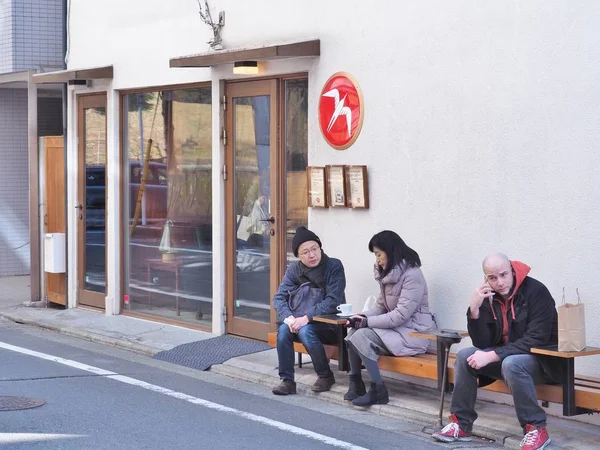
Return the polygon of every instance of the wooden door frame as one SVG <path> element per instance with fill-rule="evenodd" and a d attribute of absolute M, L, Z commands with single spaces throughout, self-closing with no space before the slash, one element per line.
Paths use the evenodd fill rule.
<path fill-rule="evenodd" d="M 275 237 L 271 242 L 270 251 L 271 264 L 270 277 L 270 297 L 276 292 L 281 279 L 282 266 L 281 261 L 281 247 L 285 245 L 283 210 L 283 186 L 281 182 L 281 173 L 283 162 L 281 155 L 279 124 L 279 84 L 277 79 L 269 80 L 252 80 L 243 82 L 225 83 L 225 94 L 228 105 L 226 112 L 225 125 L 229 137 L 225 146 L 225 163 L 230 174 L 225 183 L 225 259 L 226 263 L 225 274 L 225 301 L 227 313 L 226 332 L 233 334 L 239 334 L 257 339 L 266 340 L 268 332 L 275 328 L 276 315 L 274 309 L 270 307 L 270 322 L 263 324 L 246 319 L 239 319 L 234 316 L 235 272 L 236 265 L 235 244 L 235 225 L 232 219 L 234 212 L 234 157 L 233 150 L 235 137 L 233 127 L 233 115 L 234 109 L 232 99 L 236 97 L 247 97 L 265 95 L 270 95 L 270 136 L 271 140 L 270 163 L 271 213 L 277 219 L 274 225 Z"/>
<path fill-rule="evenodd" d="M 77 196 L 78 204 L 83 206 L 83 219 L 78 219 L 77 236 L 78 255 L 77 266 L 77 304 L 101 309 L 105 309 L 105 300 L 108 290 L 108 281 L 106 278 L 106 290 L 105 294 L 85 290 L 85 257 L 86 215 L 87 211 L 85 210 L 86 190 L 85 145 L 85 118 L 84 109 L 103 107 L 108 115 L 107 106 L 107 92 L 100 92 L 98 93 L 77 95 L 77 147 L 78 159 L 77 163 L 78 171 L 78 194 Z M 106 233 L 106 221 L 105 224 L 105 264 L 107 260 L 107 247 L 108 237 Z M 105 115 L 105 134 L 106 136 L 107 118 Z M 106 216 L 106 189 L 105 187 L 105 218 Z M 82 302 L 83 298 L 90 299 L 90 302 Z M 106 142 L 106 153 L 108 153 L 108 142 Z M 108 175 L 105 170 L 105 177 Z M 106 179 L 105 180 L 105 186 L 107 186 Z"/>

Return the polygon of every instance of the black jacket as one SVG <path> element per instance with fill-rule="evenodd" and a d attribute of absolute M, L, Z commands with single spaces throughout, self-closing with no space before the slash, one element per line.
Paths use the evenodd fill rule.
<path fill-rule="evenodd" d="M 493 348 L 502 362 L 507 356 L 530 353 L 531 347 L 541 347 L 558 344 L 558 336 L 557 313 L 554 300 L 546 287 L 541 282 L 526 276 L 513 298 L 514 318 L 510 306 L 504 319 L 508 321 L 508 343 L 504 344 L 502 340 L 503 325 L 501 308 L 498 302 L 493 302 L 494 314 L 489 301 L 485 300 L 480 308 L 480 315 L 478 319 L 471 319 L 470 307 L 467 312 L 468 330 L 474 346 L 480 349 Z M 544 370 L 554 380 L 558 382 L 560 378 L 560 363 L 549 357 L 539 356 Z M 488 384 L 481 380 L 480 385 Z"/>

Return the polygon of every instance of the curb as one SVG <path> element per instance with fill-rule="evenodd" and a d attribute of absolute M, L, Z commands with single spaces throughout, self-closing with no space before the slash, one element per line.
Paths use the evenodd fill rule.
<path fill-rule="evenodd" d="M 395 419 L 401 419 L 423 426 L 422 432 L 433 432 L 439 416 L 422 411 L 418 411 L 393 405 L 374 405 L 369 408 L 362 408 L 350 406 L 348 402 L 343 400 L 343 393 L 336 390 L 318 393 L 313 393 L 308 385 L 296 380 L 298 394 L 348 407 L 350 409 L 363 411 Z M 226 364 L 220 364 L 211 366 L 210 372 L 268 387 L 272 387 L 277 384 L 279 378 L 255 372 Z M 478 438 L 490 441 L 505 448 L 518 450 L 521 437 L 484 427 L 477 426 L 473 435 Z"/>
<path fill-rule="evenodd" d="M 24 318 L 4 312 L 0 312 L 0 316 L 15 323 L 33 326 L 66 335 L 106 345 L 151 357 L 163 350 L 146 345 L 125 340 L 125 341 L 115 338 L 85 331 L 76 328 L 60 327 L 47 324 Z"/>

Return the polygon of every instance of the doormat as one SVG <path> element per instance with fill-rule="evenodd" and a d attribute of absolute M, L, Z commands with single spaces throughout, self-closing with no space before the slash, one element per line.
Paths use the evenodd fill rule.
<path fill-rule="evenodd" d="M 156 359 L 203 371 L 208 369 L 215 364 L 220 364 L 230 359 L 239 356 L 269 350 L 272 348 L 267 343 L 240 338 L 229 335 L 225 335 L 180 345 L 170 350 L 157 353 L 153 358 Z"/>

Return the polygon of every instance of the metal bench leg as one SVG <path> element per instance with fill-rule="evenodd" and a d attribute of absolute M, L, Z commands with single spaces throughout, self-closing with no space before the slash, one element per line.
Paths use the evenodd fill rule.
<path fill-rule="evenodd" d="M 575 398 L 575 383 L 574 366 L 575 358 L 561 358 L 563 366 L 563 376 L 564 378 L 562 383 L 563 391 L 563 416 L 573 416 L 578 414 Z"/>
<path fill-rule="evenodd" d="M 445 393 L 449 391 L 449 385 L 447 377 L 448 371 L 448 365 L 450 350 L 451 346 L 455 343 L 459 343 L 462 338 L 460 337 L 443 337 L 437 336 L 437 351 L 438 349 L 437 357 L 438 379 L 438 388 L 440 391 L 440 406 L 438 424 L 441 428 L 443 424 L 442 420 L 444 405 Z"/>
<path fill-rule="evenodd" d="M 298 352 L 297 354 L 298 364 L 298 368 L 302 368 L 302 353 Z"/>
<path fill-rule="evenodd" d="M 449 354 L 450 354 L 449 349 L 446 348 L 445 344 L 442 343 L 441 347 L 443 347 L 444 351 L 442 362 L 442 379 L 438 379 L 438 383 L 440 390 L 440 406 L 438 420 L 438 426 L 443 427 L 443 415 L 445 396 L 447 385 L 447 373 Z M 438 372 L 440 368 L 438 365 Z M 438 342 L 439 347 L 440 342 Z"/>
<path fill-rule="evenodd" d="M 449 392 L 448 384 L 446 378 L 449 352 L 449 348 L 445 342 L 439 339 L 437 341 L 437 371 L 438 389 L 443 392 Z"/>

